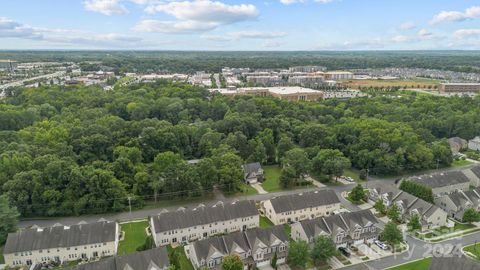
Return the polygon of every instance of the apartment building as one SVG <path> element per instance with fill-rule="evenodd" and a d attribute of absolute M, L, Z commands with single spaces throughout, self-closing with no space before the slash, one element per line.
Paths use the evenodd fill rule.
<path fill-rule="evenodd" d="M 310 86 L 320 86 L 324 84 L 325 77 L 322 75 L 311 75 L 307 76 L 290 76 L 288 79 L 288 83 L 291 85 Z"/>
<path fill-rule="evenodd" d="M 346 71 L 330 71 L 325 73 L 325 78 L 328 80 L 332 80 L 336 81 L 343 80 L 352 80 L 354 76 L 354 74 L 350 72 Z"/>
<path fill-rule="evenodd" d="M 331 215 L 336 211 L 340 209 L 340 201 L 334 190 L 317 190 L 313 191 L 276 197 L 262 202 L 261 203 L 262 210 L 269 219 L 276 225 L 289 223 Z"/>
<path fill-rule="evenodd" d="M 271 86 L 278 86 L 284 84 L 284 82 L 280 76 L 274 75 L 268 75 L 264 76 L 248 76 L 246 77 L 247 83 L 254 84 L 252 85 Z"/>
<path fill-rule="evenodd" d="M 52 263 L 61 263 L 69 261 L 84 260 L 90 260 L 108 256 L 112 256 L 117 253 L 119 230 L 119 225 L 115 222 L 102 221 L 88 224 L 81 224 L 70 226 L 59 225 L 54 227 L 26 229 L 18 232 L 9 234 L 5 245 L 4 254 L 6 264 L 12 267 L 28 265 L 27 266 Z"/>
<path fill-rule="evenodd" d="M 469 190 L 471 182 L 469 178 L 461 171 L 452 171 L 450 172 L 445 172 L 426 175 L 417 176 L 409 178 L 408 180 L 431 188 L 434 195 L 439 196 L 439 195 L 448 194 L 458 190 L 467 191 Z"/>
<path fill-rule="evenodd" d="M 187 209 L 183 208 L 172 212 L 164 211 L 158 215 L 150 218 L 150 224 L 152 233 L 156 246 L 185 244 L 190 242 L 207 238 L 211 236 L 254 228 L 259 226 L 259 214 L 254 200 L 242 200 L 244 201 L 226 202 L 219 202 L 210 206 L 200 205 L 192 209 Z"/>
<path fill-rule="evenodd" d="M 223 236 L 215 237 L 195 242 L 185 247 L 185 252 L 187 256 L 191 261 L 195 269 L 206 267 L 210 269 L 220 269 L 224 257 L 228 255 L 238 255 L 244 263 L 244 270 L 269 265 L 273 257 L 277 254 L 277 265 L 285 263 L 288 254 L 289 240 L 284 230 L 283 226 L 275 226 L 270 228 L 257 228 L 241 232 L 237 232 Z"/>
<path fill-rule="evenodd" d="M 86 264 L 82 264 L 69 268 L 69 270 L 166 270 L 169 268 L 170 264 L 166 247 L 162 247 L 134 253 L 123 256 L 118 256 L 110 257 L 106 259 Z"/>
<path fill-rule="evenodd" d="M 369 189 L 368 196 L 372 204 L 378 200 L 382 200 L 384 205 L 388 208 L 395 204 L 400 211 L 401 217 L 402 220 L 408 222 L 413 215 L 417 215 L 420 219 L 422 226 L 422 230 L 431 229 L 446 226 L 447 222 L 447 213 L 440 208 L 432 204 L 405 192 L 392 185 L 387 184 L 385 183 L 377 182 L 369 185 Z"/>
<path fill-rule="evenodd" d="M 377 227 L 378 221 L 369 209 L 355 212 L 346 212 L 330 216 L 322 217 L 310 220 L 306 220 L 292 224 L 291 234 L 293 239 L 296 241 L 302 240 L 310 243 L 314 241 L 314 239 L 320 236 L 329 236 L 339 248 L 341 246 L 345 247 L 353 244 L 355 245 L 363 243 L 371 243 L 378 238 L 380 232 Z"/>
<path fill-rule="evenodd" d="M 480 83 L 441 83 L 439 87 L 439 92 L 442 93 L 460 92 L 464 93 L 471 92 L 480 92 Z"/>
<path fill-rule="evenodd" d="M 289 70 L 290 73 L 297 73 L 295 72 L 307 73 L 322 72 L 327 70 L 327 68 L 323 66 L 293 66 L 295 67 L 290 67 Z"/>

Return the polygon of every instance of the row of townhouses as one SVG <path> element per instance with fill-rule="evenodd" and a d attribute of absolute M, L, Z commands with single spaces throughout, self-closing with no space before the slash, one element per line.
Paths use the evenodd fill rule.
<path fill-rule="evenodd" d="M 262 202 L 261 205 L 262 210 L 267 217 L 276 225 L 296 222 L 304 220 L 317 218 L 334 214 L 334 212 L 340 210 L 341 205 L 337 194 L 332 190 L 317 190 L 313 191 L 277 197 Z"/>
<path fill-rule="evenodd" d="M 281 264 L 285 262 L 287 257 L 289 244 L 289 239 L 284 230 L 283 226 L 275 226 L 267 229 L 257 228 L 247 230 L 243 232 L 237 232 L 221 236 L 214 237 L 195 242 L 186 246 L 185 251 L 186 255 L 191 261 L 195 269 L 206 267 L 210 269 L 221 269 L 221 265 L 224 257 L 228 255 L 237 255 L 243 260 L 245 269 L 250 269 L 255 266 L 256 267 L 264 266 L 270 264 L 272 259 L 276 253 L 277 259 L 277 263 Z"/>
<path fill-rule="evenodd" d="M 405 192 L 392 185 L 380 182 L 377 182 L 369 186 L 368 198 L 374 202 L 382 199 L 384 206 L 389 207 L 395 204 L 400 211 L 401 217 L 403 221 L 409 221 L 413 215 L 417 215 L 420 219 L 422 227 L 422 231 L 447 225 L 447 213 L 440 208 L 432 204 Z"/>
<path fill-rule="evenodd" d="M 188 209 L 182 208 L 176 211 L 164 211 L 156 216 L 150 218 L 150 226 L 156 246 L 174 245 L 185 244 L 190 242 L 207 238 L 214 235 L 229 233 L 254 228 L 259 226 L 259 214 L 254 200 L 244 200 L 229 203 L 225 202 L 219 202 L 210 206 L 200 205 L 192 209 Z"/>
<path fill-rule="evenodd" d="M 302 240 L 311 243 L 316 238 L 320 236 L 330 236 L 337 246 L 338 247 L 347 247 L 351 245 L 356 245 L 364 243 L 371 243 L 378 238 L 380 232 L 377 227 L 378 221 L 369 209 L 355 212 L 345 212 L 338 214 L 299 222 L 292 224 L 291 235 L 295 241 Z"/>
<path fill-rule="evenodd" d="M 103 257 L 110 256 L 114 256 L 117 252 L 120 231 L 119 226 L 116 222 L 101 221 L 88 224 L 79 224 L 71 226 L 66 226 L 60 225 L 47 228 L 34 228 L 22 230 L 8 235 L 4 250 L 4 256 L 6 265 L 13 266 L 27 266 L 54 263 L 58 264 L 69 261 L 82 260 L 92 260 Z"/>
<path fill-rule="evenodd" d="M 418 176 L 407 179 L 432 189 L 434 196 L 435 205 L 447 212 L 450 217 L 462 220 L 463 216 L 465 210 L 471 208 L 479 211 L 480 197 L 480 166 L 475 166 L 475 167 L 459 171 L 454 171 Z"/>

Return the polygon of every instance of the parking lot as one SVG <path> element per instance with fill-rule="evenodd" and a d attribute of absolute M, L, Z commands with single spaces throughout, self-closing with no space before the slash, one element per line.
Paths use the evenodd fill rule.
<path fill-rule="evenodd" d="M 386 256 L 392 255 L 390 250 L 383 250 L 379 247 L 373 243 L 369 246 L 363 243 L 354 246 L 357 248 L 350 247 L 349 250 L 352 254 L 347 258 L 343 255 L 336 258 L 332 258 L 329 263 L 332 269 L 338 269 L 348 265 L 348 261 L 352 264 L 359 264 L 371 260 L 376 260 Z"/>

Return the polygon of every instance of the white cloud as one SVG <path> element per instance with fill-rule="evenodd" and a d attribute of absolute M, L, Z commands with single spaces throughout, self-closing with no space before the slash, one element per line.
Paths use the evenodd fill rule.
<path fill-rule="evenodd" d="M 208 0 L 195 0 L 193 1 L 174 1 L 157 3 L 155 4 L 147 1 L 148 5 L 145 9 L 146 12 L 152 14 L 161 12 L 173 16 L 176 20 L 165 21 L 159 20 L 148 19 L 140 21 L 134 28 L 135 31 L 142 32 L 184 33 L 212 30 L 223 25 L 227 25 L 245 21 L 253 20 L 257 18 L 259 13 L 256 7 L 251 4 L 243 4 L 229 5 L 221 2 Z"/>
<path fill-rule="evenodd" d="M 99 34 L 75 30 L 34 27 L 14 21 L 4 17 L 0 17 L 0 37 L 5 38 L 14 38 L 46 42 L 49 44 L 65 44 L 73 46 L 81 46 L 86 45 L 96 47 L 135 47 L 144 43 L 141 38 L 124 35 L 115 33 Z"/>
<path fill-rule="evenodd" d="M 414 37 L 407 36 L 403 35 L 398 35 L 391 38 L 392 43 L 393 42 L 396 43 L 403 43 L 411 41 L 415 40 L 414 39 Z"/>
<path fill-rule="evenodd" d="M 442 11 L 438 14 L 434 16 L 432 20 L 429 22 L 432 24 L 436 24 L 444 22 L 455 22 L 464 21 L 470 19 L 480 18 L 480 6 L 473 6 L 469 8 L 467 8 L 464 12 L 456 11 Z"/>
<path fill-rule="evenodd" d="M 288 5 L 300 3 L 305 3 L 309 0 L 280 0 L 281 3 L 285 5 Z M 333 0 L 314 0 L 314 2 L 321 3 L 321 4 L 325 4 L 335 1 Z"/>
<path fill-rule="evenodd" d="M 117 0 L 85 0 L 83 3 L 86 10 L 101 13 L 109 16 L 113 14 L 124 14 L 128 13 L 128 11 L 126 7 Z"/>
<path fill-rule="evenodd" d="M 272 40 L 268 40 L 263 43 L 263 47 L 270 48 L 275 48 L 279 47 L 284 44 L 283 43 L 278 41 Z"/>
<path fill-rule="evenodd" d="M 419 30 L 417 34 L 420 38 L 427 39 L 433 37 L 433 34 L 429 31 L 425 29 L 420 29 L 422 30 Z"/>
<path fill-rule="evenodd" d="M 273 32 L 251 31 L 239 31 L 237 32 L 233 32 L 227 33 L 221 36 L 216 35 L 212 36 L 204 36 L 206 39 L 214 41 L 233 41 L 243 39 L 275 39 L 284 37 L 288 34 L 284 32 Z"/>
<path fill-rule="evenodd" d="M 456 30 L 454 34 L 455 38 L 460 39 L 472 38 L 476 38 L 480 37 L 480 29 L 458 29 L 460 30 Z"/>
<path fill-rule="evenodd" d="M 399 27 L 400 30 L 411 30 L 415 28 L 416 28 L 416 24 L 413 22 L 410 21 L 402 23 Z"/>

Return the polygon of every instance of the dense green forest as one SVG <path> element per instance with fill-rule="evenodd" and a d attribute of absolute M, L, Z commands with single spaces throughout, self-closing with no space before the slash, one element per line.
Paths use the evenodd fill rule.
<path fill-rule="evenodd" d="M 234 192 L 240 187 L 243 178 L 242 163 L 249 161 L 259 161 L 264 164 L 283 163 L 282 179 L 283 183 L 297 180 L 305 173 L 336 175 L 339 167 L 352 166 L 359 169 L 369 169 L 371 174 L 393 174 L 436 167 L 437 161 L 444 167 L 452 162 L 450 149 L 444 139 L 454 135 L 469 139 L 477 135 L 480 128 L 480 99 L 454 97 L 448 98 L 425 96 L 355 98 L 347 101 L 331 100 L 316 102 L 289 102 L 269 97 L 237 97 L 211 96 L 205 89 L 188 85 L 160 81 L 154 84 L 136 85 L 113 91 L 105 91 L 95 86 L 49 87 L 11 90 L 0 105 L 0 189 L 24 216 L 39 215 L 72 215 L 124 210 L 127 204 L 127 197 L 132 197 L 134 203 L 140 205 L 146 200 L 153 200 L 158 196 L 194 196 L 210 192 L 215 186 L 227 192 Z M 203 159 L 196 165 L 187 164 L 188 159 Z M 325 167 L 332 159 L 335 163 L 329 171 Z"/>
<path fill-rule="evenodd" d="M 218 72 L 223 67 L 249 67 L 254 69 L 269 68 L 286 68 L 297 65 L 322 65 L 332 70 L 339 69 L 352 69 L 398 67 L 427 68 L 467 72 L 480 72 L 480 54 L 476 51 L 319 51 L 287 52 L 216 52 L 160 51 L 17 51 L 0 51 L 0 59 L 12 59 L 23 62 L 34 61 L 64 61 L 84 62 L 81 66 L 84 71 L 96 71 L 107 66 L 118 72 L 146 72 L 161 71 L 191 73 L 201 70 L 212 72 Z M 102 64 L 88 64 L 87 61 L 100 62 Z"/>

